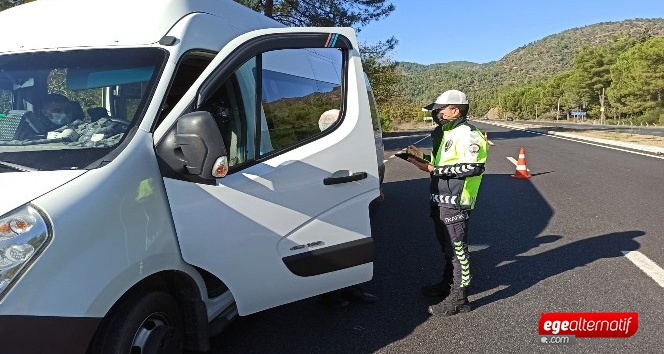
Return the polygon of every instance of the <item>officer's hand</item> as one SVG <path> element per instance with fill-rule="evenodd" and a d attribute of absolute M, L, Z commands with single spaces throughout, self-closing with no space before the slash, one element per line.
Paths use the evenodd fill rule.
<path fill-rule="evenodd" d="M 414 158 L 410 157 L 406 160 L 409 162 L 413 164 L 419 169 L 425 172 L 430 172 L 433 170 L 433 166 L 427 163 L 422 162 Z"/>

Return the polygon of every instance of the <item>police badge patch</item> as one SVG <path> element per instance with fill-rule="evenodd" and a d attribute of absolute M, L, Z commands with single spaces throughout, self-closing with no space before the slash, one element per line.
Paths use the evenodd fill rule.
<path fill-rule="evenodd" d="M 480 150 L 480 146 L 477 144 L 472 144 L 469 146 L 469 150 L 471 154 L 478 154 L 478 153 Z"/>
<path fill-rule="evenodd" d="M 453 141 L 451 140 L 447 140 L 445 143 L 444 147 L 444 151 L 446 151 L 447 152 L 451 147 L 453 143 Z"/>

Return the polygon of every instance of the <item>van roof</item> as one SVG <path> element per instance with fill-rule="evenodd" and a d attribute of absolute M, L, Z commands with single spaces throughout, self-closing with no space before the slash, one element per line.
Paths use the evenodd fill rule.
<path fill-rule="evenodd" d="M 255 28 L 276 27 L 285 26 L 231 0 L 43 0 L 39 0 L 14 7 L 0 12 L 0 22 L 6 34 L 0 44 L 0 52 L 8 52 L 79 47 L 121 46 L 144 45 L 158 42 L 174 25 L 178 20 L 191 13 L 208 13 L 228 19 L 235 19 Z"/>

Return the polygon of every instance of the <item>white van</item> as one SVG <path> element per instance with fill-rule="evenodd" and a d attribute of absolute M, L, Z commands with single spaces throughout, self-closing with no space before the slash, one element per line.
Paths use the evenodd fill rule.
<path fill-rule="evenodd" d="M 0 12 L 0 23 L 9 30 L 0 42 L 0 329 L 1 353 L 159 353 L 209 349 L 209 338 L 223 330 L 231 319 L 372 279 L 373 251 L 368 206 L 379 194 L 378 160 L 369 97 L 354 31 L 349 28 L 287 28 L 229 0 L 39 0 Z M 329 109 L 340 109 L 338 121 L 321 132 L 317 119 Z M 64 95 L 56 112 L 49 100 Z"/>

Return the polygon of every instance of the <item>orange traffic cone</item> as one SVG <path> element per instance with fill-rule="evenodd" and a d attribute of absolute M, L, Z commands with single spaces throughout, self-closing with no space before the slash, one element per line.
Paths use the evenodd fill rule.
<path fill-rule="evenodd" d="M 530 178 L 531 176 L 526 166 L 525 151 L 526 150 L 522 147 L 521 146 L 520 150 L 515 173 L 515 174 L 511 176 L 514 178 Z"/>

